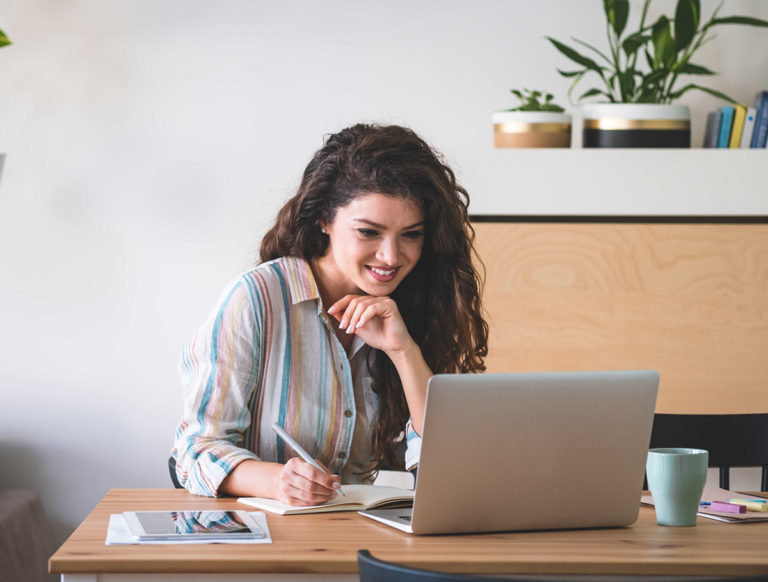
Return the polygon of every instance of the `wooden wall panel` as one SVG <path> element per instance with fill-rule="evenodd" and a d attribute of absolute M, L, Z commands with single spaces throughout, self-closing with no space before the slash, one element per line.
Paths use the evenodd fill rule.
<path fill-rule="evenodd" d="M 679 224 L 477 223 L 477 249 L 487 268 L 484 300 L 491 327 L 488 372 L 559 370 L 656 369 L 662 378 L 656 411 L 705 413 L 728 412 L 768 412 L 768 224 Z"/>

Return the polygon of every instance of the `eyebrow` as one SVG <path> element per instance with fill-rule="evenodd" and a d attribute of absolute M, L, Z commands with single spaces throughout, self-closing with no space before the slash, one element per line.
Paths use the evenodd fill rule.
<path fill-rule="evenodd" d="M 353 218 L 353 222 L 361 222 L 382 230 L 386 230 L 387 228 L 386 226 L 367 219 L 361 218 Z M 411 225 L 405 226 L 400 230 L 407 230 L 422 226 L 426 223 L 424 221 L 420 221 Z"/>

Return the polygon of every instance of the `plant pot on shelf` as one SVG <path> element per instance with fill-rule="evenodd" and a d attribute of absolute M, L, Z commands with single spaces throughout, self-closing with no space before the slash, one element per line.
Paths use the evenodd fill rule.
<path fill-rule="evenodd" d="M 582 107 L 582 145 L 586 148 L 690 148 L 690 108 L 682 105 L 643 104 L 612 104 L 590 104 Z"/>
<path fill-rule="evenodd" d="M 570 114 L 562 113 L 535 111 L 500 111 L 493 114 L 494 132 L 494 147 L 499 148 L 569 148 L 571 143 L 571 130 L 572 120 Z"/>

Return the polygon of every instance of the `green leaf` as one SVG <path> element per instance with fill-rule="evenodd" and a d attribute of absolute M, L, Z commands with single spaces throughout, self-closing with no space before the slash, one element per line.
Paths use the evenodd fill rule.
<path fill-rule="evenodd" d="M 763 27 L 768 27 L 768 21 L 756 18 L 737 16 L 733 16 L 729 17 L 711 19 L 711 25 L 730 24 L 736 24 Z"/>
<path fill-rule="evenodd" d="M 648 42 L 652 38 L 648 35 L 645 35 L 638 32 L 627 37 L 622 43 L 622 47 L 627 57 L 631 57 L 637 50 Z"/>
<path fill-rule="evenodd" d="M 590 49 L 596 53 L 609 63 L 609 65 L 613 65 L 611 59 L 602 52 L 590 44 L 575 38 L 573 40 L 578 43 L 585 47 Z"/>
<path fill-rule="evenodd" d="M 586 74 L 587 70 L 584 70 L 582 73 L 575 77 L 568 89 L 567 94 L 569 101 L 573 104 L 572 94 L 576 86 L 581 80 L 585 73 Z"/>
<path fill-rule="evenodd" d="M 579 95 L 579 100 L 581 100 L 585 98 L 594 96 L 599 95 L 604 95 L 610 98 L 610 95 L 609 95 L 603 91 L 600 90 L 595 88 L 592 88 L 587 91 L 580 96 Z"/>
<path fill-rule="evenodd" d="M 703 75 L 713 75 L 718 74 L 702 66 L 689 63 L 685 63 L 675 71 L 680 74 Z"/>
<path fill-rule="evenodd" d="M 665 69 L 658 69 L 644 76 L 642 81 L 643 85 L 648 85 L 657 83 L 663 80 L 669 75 L 669 71 Z"/>
<path fill-rule="evenodd" d="M 652 41 L 654 49 L 653 69 L 663 66 L 671 67 L 674 61 L 675 51 L 675 47 L 671 32 L 670 22 L 666 16 L 661 16 L 653 26 L 652 35 Z"/>
<path fill-rule="evenodd" d="M 647 46 L 645 50 L 645 55 L 647 63 L 649 68 L 653 70 L 655 68 L 653 58 L 648 50 Z"/>
<path fill-rule="evenodd" d="M 627 23 L 629 11 L 629 4 L 628 0 L 604 0 L 604 9 L 606 17 L 617 37 L 620 37 Z"/>
<path fill-rule="evenodd" d="M 564 71 L 558 68 L 556 69 L 559 74 L 564 77 L 569 78 L 584 74 L 587 70 L 571 71 Z"/>
<path fill-rule="evenodd" d="M 687 48 L 693 40 L 698 29 L 700 10 L 699 0 L 678 0 L 674 22 L 676 50 L 679 52 Z"/>
<path fill-rule="evenodd" d="M 624 71 L 619 74 L 618 78 L 622 102 L 629 102 L 635 90 L 635 83 L 634 76 L 632 71 Z"/>
<path fill-rule="evenodd" d="M 592 60 L 587 57 L 585 57 L 566 45 L 550 37 L 546 37 L 560 52 L 570 59 L 583 66 L 588 69 L 593 70 L 601 74 L 604 69 Z"/>
<path fill-rule="evenodd" d="M 1 29 L 0 32 L 0 47 L 6 46 L 12 44 L 11 42 L 6 35 Z"/>
<path fill-rule="evenodd" d="M 722 93 L 713 89 L 695 84 L 688 84 L 681 89 L 670 94 L 669 97 L 672 100 L 676 100 L 685 93 L 691 90 L 700 90 L 716 97 L 735 104 L 737 101 Z"/>

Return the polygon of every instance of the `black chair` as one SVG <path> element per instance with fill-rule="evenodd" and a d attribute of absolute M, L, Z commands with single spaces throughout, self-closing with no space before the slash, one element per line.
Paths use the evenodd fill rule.
<path fill-rule="evenodd" d="M 734 467 L 762 467 L 760 491 L 768 492 L 768 413 L 755 414 L 655 414 L 650 445 L 650 448 L 678 447 L 706 449 L 709 453 L 709 467 L 719 467 L 720 488 L 729 489 L 729 468 Z"/>
<path fill-rule="evenodd" d="M 358 550 L 357 555 L 360 582 L 490 582 L 494 581 L 519 582 L 687 582 L 691 581 L 704 582 L 768 582 L 768 575 L 761 575 L 745 577 L 674 576 L 630 575 L 528 575 L 515 575 L 487 576 L 468 574 L 452 574 L 413 568 L 381 560 L 372 556 L 368 550 Z"/>
<path fill-rule="evenodd" d="M 178 480 L 176 473 L 176 462 L 173 457 L 169 457 L 168 464 L 171 479 L 174 487 L 178 489 L 182 489 L 183 487 Z"/>

